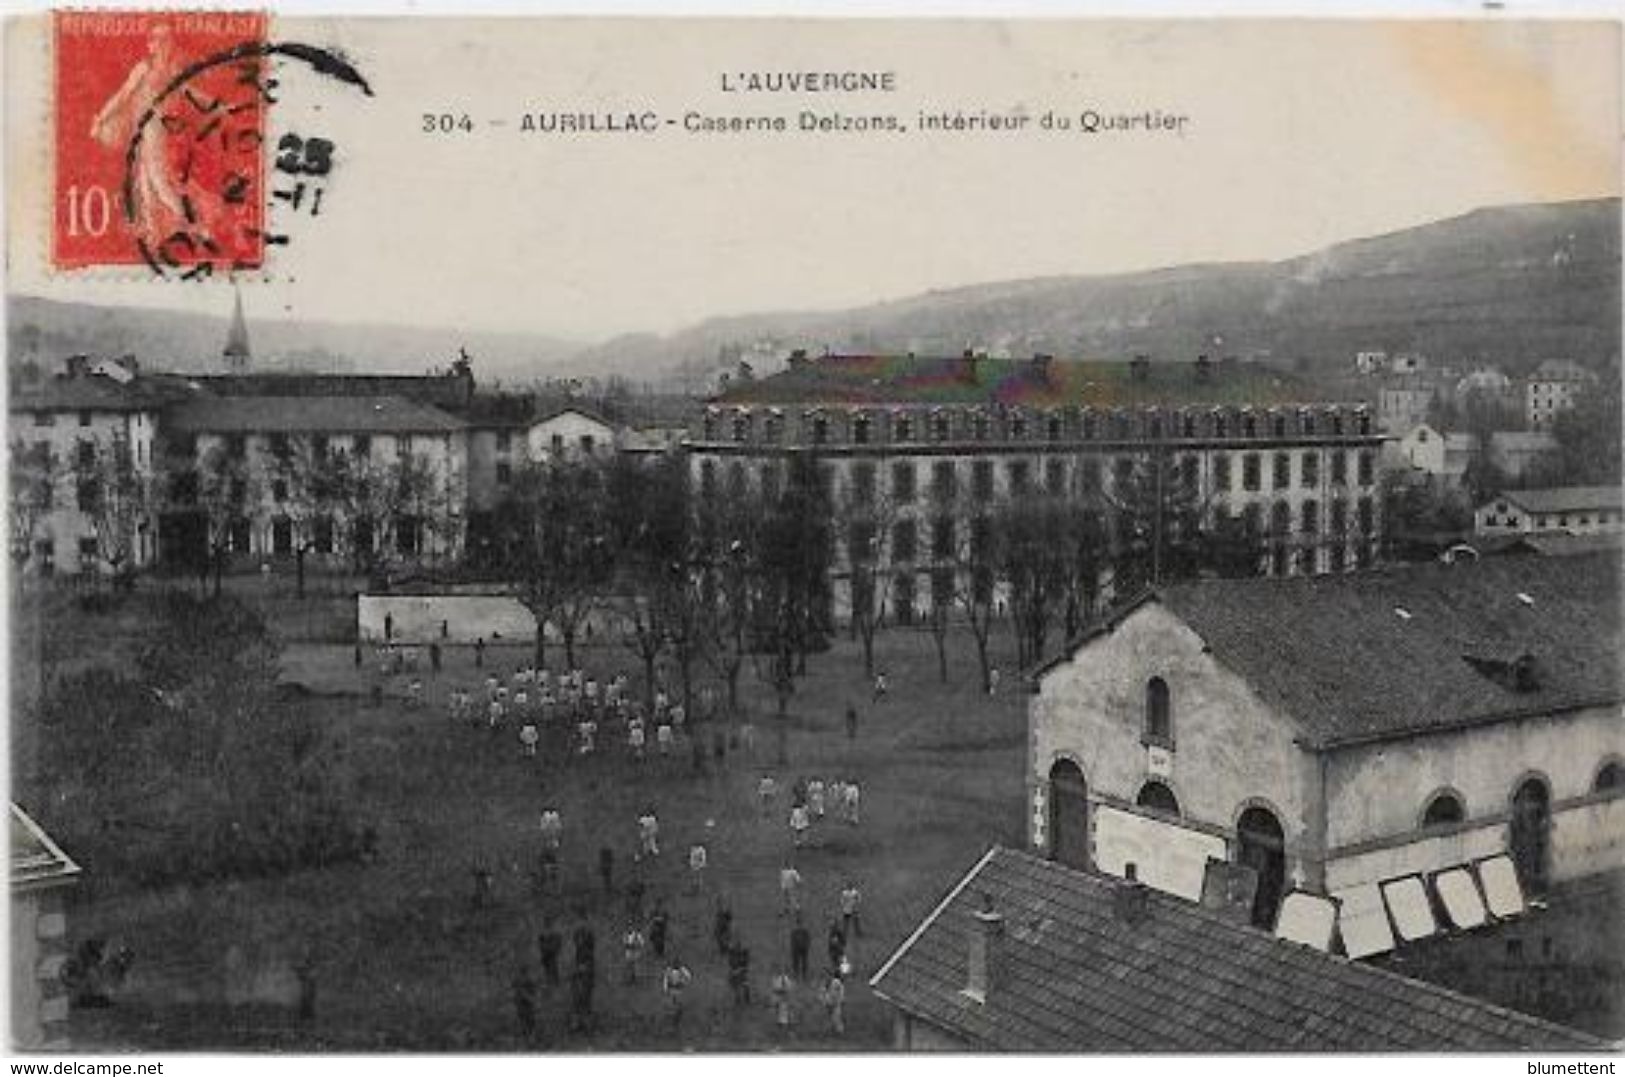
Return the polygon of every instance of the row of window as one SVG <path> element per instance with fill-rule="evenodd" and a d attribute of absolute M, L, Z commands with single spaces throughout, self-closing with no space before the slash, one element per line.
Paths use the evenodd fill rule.
<path fill-rule="evenodd" d="M 401 514 L 391 518 L 390 536 L 393 540 L 395 552 L 404 555 L 415 555 L 422 552 L 426 526 L 422 517 Z M 310 551 L 319 554 L 331 554 L 339 551 L 339 527 L 332 516 L 315 516 L 310 522 Z M 275 517 L 270 522 L 270 552 L 274 555 L 292 555 L 295 551 L 295 522 L 287 517 Z M 247 554 L 252 552 L 253 522 L 246 517 L 238 517 L 228 523 L 226 548 L 229 553 Z M 363 518 L 351 524 L 350 540 L 353 547 L 360 549 L 373 549 L 380 538 L 373 521 Z"/>
<path fill-rule="evenodd" d="M 1079 461 L 1075 473 L 1063 457 L 1045 459 L 1041 471 L 1043 492 L 1053 496 L 1065 496 L 1073 473 L 1083 491 L 1104 489 L 1104 462 L 1092 456 Z M 931 464 L 929 496 L 936 503 L 952 503 L 960 492 L 959 471 L 954 461 L 944 460 Z M 919 495 L 917 464 L 911 460 L 891 463 L 890 497 L 898 504 L 912 503 Z M 871 504 L 876 497 L 879 464 L 858 460 L 850 469 L 852 500 L 859 505 Z M 1013 460 L 1005 463 L 1007 490 L 1017 498 L 1037 491 L 1038 470 L 1030 460 Z M 971 461 L 969 489 L 972 499 L 986 502 L 995 496 L 995 462 L 983 459 Z M 1200 457 L 1188 453 L 1176 460 L 1170 477 L 1190 493 L 1200 490 Z M 1131 457 L 1117 457 L 1112 466 L 1112 481 L 1119 490 L 1135 482 L 1136 468 L 1144 466 Z M 1259 492 L 1260 459 L 1257 453 L 1246 453 L 1242 460 L 1243 490 Z M 1319 488 L 1319 453 L 1305 452 L 1299 465 L 1303 488 Z M 1230 458 L 1221 453 L 1213 458 L 1214 486 L 1221 492 L 1233 491 Z M 1356 455 L 1357 485 L 1371 488 L 1375 475 L 1374 453 L 1362 450 Z M 1349 454 L 1334 450 L 1329 454 L 1332 487 L 1347 486 Z M 744 492 L 747 480 L 744 463 L 736 461 L 729 467 L 729 492 Z M 1288 488 L 1290 468 L 1289 453 L 1276 454 L 1275 489 Z M 715 491 L 715 463 L 706 459 L 701 465 L 702 492 L 709 496 Z M 778 490 L 777 469 L 770 463 L 762 466 L 763 489 Z"/>
<path fill-rule="evenodd" d="M 984 410 L 935 410 L 922 415 L 901 411 L 888 413 L 885 419 L 862 411 L 850 416 L 846 424 L 852 444 L 878 443 L 884 425 L 890 442 L 945 441 L 958 437 L 973 440 L 1026 440 L 1039 437 L 1052 442 L 1077 439 L 1149 437 L 1228 438 L 1343 436 L 1352 431 L 1364 437 L 1373 433 L 1370 415 L 1363 410 L 1348 414 L 1335 410 L 1323 414 L 1304 408 L 1290 417 L 1281 411 L 1262 416 L 1247 410 L 1225 410 L 1129 413 L 1120 411 L 1102 413 L 1088 409 L 1066 408 L 1031 415 L 1018 409 L 994 414 Z M 836 424 L 828 414 L 815 410 L 802 413 L 802 429 L 814 445 L 831 442 Z M 750 441 L 756 429 L 756 414 L 740 409 L 727 418 L 728 437 L 739 444 Z M 761 417 L 761 440 L 774 444 L 784 439 L 786 426 L 783 414 L 773 410 Z M 724 416 L 715 409 L 703 416 L 704 440 L 717 440 Z"/>

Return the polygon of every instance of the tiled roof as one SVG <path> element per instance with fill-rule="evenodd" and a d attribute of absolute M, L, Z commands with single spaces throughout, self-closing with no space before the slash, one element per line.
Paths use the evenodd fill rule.
<path fill-rule="evenodd" d="M 1620 486 L 1578 486 L 1527 490 L 1511 490 L 1500 493 L 1494 500 L 1506 500 L 1518 505 L 1527 511 L 1539 513 L 1586 511 L 1598 509 L 1620 509 L 1624 500 Z"/>
<path fill-rule="evenodd" d="M 169 425 L 179 431 L 230 433 L 268 432 L 307 433 L 373 433 L 410 432 L 447 433 L 463 429 L 463 421 L 438 409 L 393 396 L 366 397 L 352 396 L 281 397 L 275 396 L 233 397 L 203 396 L 177 406 L 168 417 Z"/>
<path fill-rule="evenodd" d="M 1606 1045 L 1592 1036 L 1275 937 L 1193 903 L 1148 890 L 1144 917 L 1132 923 L 1117 912 L 1114 891 L 1130 884 L 1060 866 L 1019 851 L 991 850 L 870 982 L 877 993 L 906 1013 L 986 1050 L 1042 1052 L 1512 1051 L 1529 1049 L 1602 1050 Z M 970 935 L 982 927 L 973 917 L 989 897 L 1004 926 L 992 949 L 991 978 L 983 1002 L 965 995 Z"/>
<path fill-rule="evenodd" d="M 443 407 L 458 407 L 466 403 L 472 380 L 449 374 L 362 374 L 266 373 L 193 375 L 190 379 L 213 395 L 253 397 L 316 397 L 339 396 L 366 397 L 395 396 Z"/>
<path fill-rule="evenodd" d="M 1082 405 L 1105 408 L 1159 405 L 1268 405 L 1323 402 L 1325 397 L 1285 373 L 1249 363 L 1214 362 L 1207 380 L 1198 380 L 1193 362 L 1151 362 L 1143 380 L 1134 376 L 1129 362 L 1050 360 L 1046 369 L 1032 359 L 844 355 L 810 358 L 782 372 L 752 381 L 736 381 L 712 400 L 718 404 L 975 404 L 1036 407 Z"/>
<path fill-rule="evenodd" d="M 13 889 L 35 889 L 72 882 L 82 871 L 19 806 L 12 803 L 9 828 L 10 844 L 10 883 Z"/>
<path fill-rule="evenodd" d="M 1408 566 L 1352 574 L 1272 579 L 1202 581 L 1167 586 L 1157 596 L 1211 648 L 1213 656 L 1298 725 L 1308 746 L 1320 748 L 1621 701 L 1620 558 L 1601 553 L 1561 558 L 1505 558 L 1445 565 Z M 1521 691 L 1478 670 L 1469 657 L 1530 653 L 1537 662 L 1537 687 Z"/>
<path fill-rule="evenodd" d="M 104 411 L 129 412 L 157 410 L 178 396 L 177 386 L 165 380 L 142 378 L 123 384 L 102 375 L 86 375 L 78 377 L 54 377 L 33 385 L 12 385 L 7 406 L 10 412 L 49 411 Z"/>

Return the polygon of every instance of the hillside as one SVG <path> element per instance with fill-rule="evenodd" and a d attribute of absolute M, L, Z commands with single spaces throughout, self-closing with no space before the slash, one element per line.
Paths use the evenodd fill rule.
<path fill-rule="evenodd" d="M 616 339 L 579 355 L 569 365 L 636 369 L 652 363 L 675 369 L 694 385 L 705 384 L 739 350 L 767 344 L 775 354 L 794 347 L 843 352 L 957 353 L 969 345 L 1020 355 L 1047 351 L 1061 356 L 1187 358 L 1203 351 L 1262 356 L 1314 370 L 1347 367 L 1354 353 L 1364 349 L 1417 350 L 1457 362 L 1483 360 L 1517 371 L 1556 354 L 1599 367 L 1620 350 L 1620 202 L 1604 201 L 1490 208 L 1434 224 L 1336 245 L 1304 257 L 1279 262 L 1197 265 L 1124 275 L 1048 278 L 970 286 L 844 311 L 765 314 L 711 320 L 668 338 L 641 336 Z"/>
<path fill-rule="evenodd" d="M 1054 277 L 975 285 L 847 310 L 762 313 L 708 320 L 669 336 L 636 333 L 585 347 L 542 335 L 264 320 L 249 319 L 256 359 L 264 367 L 413 371 L 443 364 L 466 346 L 483 381 L 615 374 L 692 390 L 709 389 L 718 371 L 745 357 L 771 369 L 788 350 L 956 354 L 968 345 L 1018 356 L 1036 352 L 1118 360 L 1141 352 L 1160 359 L 1188 358 L 1200 352 L 1265 357 L 1309 371 L 1344 370 L 1360 349 L 1417 350 L 1454 363 L 1489 362 L 1516 373 L 1547 357 L 1566 356 L 1599 368 L 1619 353 L 1621 262 L 1619 199 L 1489 208 L 1424 226 L 1335 245 L 1303 257 L 1281 261 L 1185 266 L 1131 274 Z M 67 304 L 18 296 L 9 300 L 11 356 L 133 352 L 173 368 L 200 369 L 213 363 L 225 333 L 225 317 Z"/>

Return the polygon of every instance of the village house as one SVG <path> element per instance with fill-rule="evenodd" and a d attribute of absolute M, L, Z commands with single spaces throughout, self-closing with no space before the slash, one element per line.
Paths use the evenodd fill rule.
<path fill-rule="evenodd" d="M 1148 884 L 1199 897 L 1210 860 L 1241 865 L 1255 878 L 1251 918 L 1270 928 L 1289 889 L 1331 896 L 1348 909 L 1383 907 L 1377 887 L 1509 854 L 1523 890 L 1625 866 L 1625 727 L 1621 719 L 1619 561 L 1604 554 L 1391 568 L 1354 577 L 1194 582 L 1161 587 L 1124 606 L 1034 675 L 1029 711 L 1029 836 L 1032 849 L 1070 864 L 1117 874 L 1132 861 Z"/>
<path fill-rule="evenodd" d="M 1620 486 L 1591 486 L 1503 491 L 1475 509 L 1475 532 L 1483 537 L 1546 532 L 1564 532 L 1576 535 L 1617 532 L 1625 525 L 1625 507 Z"/>
<path fill-rule="evenodd" d="M 1573 408 L 1582 395 L 1598 381 L 1596 375 L 1572 360 L 1564 359 L 1550 359 L 1542 362 L 1525 381 L 1525 410 L 1527 424 L 1531 430 L 1549 430 L 1555 423 L 1558 415 Z"/>
<path fill-rule="evenodd" d="M 1042 1052 L 1207 1053 L 1601 1050 L 1607 1045 L 1590 1035 L 1265 933 L 1208 907 L 1156 892 L 1144 884 L 1088 873 L 1023 852 L 996 847 L 983 856 L 871 978 L 870 986 L 893 1010 L 893 1047 L 905 1050 Z"/>

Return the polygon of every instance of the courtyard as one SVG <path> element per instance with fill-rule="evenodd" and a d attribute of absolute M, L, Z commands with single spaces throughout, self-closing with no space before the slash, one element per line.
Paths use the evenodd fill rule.
<path fill-rule="evenodd" d="M 537 758 L 522 757 L 513 724 L 494 732 L 448 718 L 447 694 L 458 685 L 482 697 L 484 676 L 529 664 L 529 646 L 489 646 L 479 670 L 472 648 L 448 648 L 440 674 L 422 668 L 423 703 L 408 702 L 409 673 L 380 677 L 369 649 L 359 670 L 344 626 L 353 623 L 353 601 L 336 592 L 295 603 L 246 581 L 243 590 L 283 638 L 282 680 L 319 721 L 322 752 L 344 777 L 353 811 L 376 829 L 376 853 L 360 863 L 151 889 L 98 878 L 94 861 L 68 916 L 73 937 L 130 947 L 136 959 L 108 1008 L 76 1010 L 71 1027 L 76 1043 L 93 1048 L 411 1050 L 886 1049 L 890 1017 L 865 980 L 991 842 L 1019 843 L 1022 832 L 1023 694 L 1012 676 L 994 698 L 982 694 L 969 634 L 950 635 L 949 684 L 940 683 L 930 634 L 893 628 L 877 637 L 876 657 L 891 686 L 884 701 L 873 700 L 859 644 L 840 634 L 828 652 L 810 656 L 783 723 L 788 765 L 779 766 L 774 694 L 748 665 L 740 684 L 746 720 L 690 723 L 705 752 L 699 768 L 687 742 L 635 761 L 619 725 L 608 724 L 592 756 L 575 754 L 561 729 L 545 733 Z M 789 918 L 782 914 L 778 872 L 793 851 L 788 819 L 792 783 L 811 776 L 860 784 L 862 821 L 852 826 L 830 812 L 795 856 L 812 947 L 811 976 L 792 992 L 793 1023 L 787 1035 L 776 1028 L 768 988 L 774 972 L 789 968 Z M 664 964 L 646 952 L 634 983 L 623 983 L 621 940 L 630 920 L 626 891 L 635 871 L 645 883 L 644 920 L 659 899 L 671 915 L 667 954 L 676 953 L 695 975 L 680 1030 L 665 1020 L 659 976 Z M 537 937 L 551 915 L 567 940 L 584 919 L 596 934 L 595 1020 L 585 1031 L 568 1028 L 568 986 L 547 987 L 538 965 Z M 818 993 L 826 966 L 826 934 L 848 882 L 862 890 L 862 936 L 850 939 L 845 1035 L 834 1034 Z M 119 625 L 140 634 L 140 609 L 97 615 L 77 632 L 54 626 L 54 637 L 86 640 L 88 653 L 53 657 L 58 666 L 122 660 Z M 734 930 L 750 951 L 751 1003 L 735 1004 L 711 929 L 719 902 L 732 909 Z M 599 638 L 582 650 L 580 665 L 602 679 L 622 670 L 637 682 L 638 661 L 622 643 Z M 558 890 L 539 883 L 540 813 L 551 806 L 564 821 Z M 516 977 L 538 981 L 536 1031 L 521 1037 L 513 998 Z M 659 814 L 661 854 L 634 866 L 638 816 L 651 807 Z M 686 852 L 700 841 L 710 854 L 702 885 L 692 885 Z M 298 1014 L 300 973 L 317 987 L 314 1018 Z M 1013 646 L 997 631 L 995 661 L 1008 671 Z M 606 846 L 615 860 L 610 891 L 604 888 L 599 860 Z M 27 674 L 28 642 L 14 637 L 14 668 Z M 774 777 L 778 793 L 765 808 L 757 790 L 764 775 Z M 849 703 L 860 713 L 856 737 L 848 738 L 844 714 Z M 50 752 L 17 729 L 13 747 Z M 479 873 L 489 873 L 489 895 L 477 897 Z M 723 733 L 725 759 L 714 756 L 715 732 Z"/>

